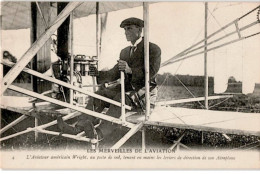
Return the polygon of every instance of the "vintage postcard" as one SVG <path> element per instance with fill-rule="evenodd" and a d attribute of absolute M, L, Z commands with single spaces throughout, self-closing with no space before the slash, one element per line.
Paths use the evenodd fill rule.
<path fill-rule="evenodd" d="M 0 164 L 2 169 L 260 169 L 260 164 L 260 43 L 260 2 L 189 2 L 93 1 L 50 2 L 46 1 L 1 1 L 1 95 Z"/>

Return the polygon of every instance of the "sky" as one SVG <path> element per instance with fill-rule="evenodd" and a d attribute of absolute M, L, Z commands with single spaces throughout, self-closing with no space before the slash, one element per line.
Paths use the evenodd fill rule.
<path fill-rule="evenodd" d="M 150 35 L 149 33 L 150 41 L 158 45 L 162 51 L 162 63 L 190 46 L 203 39 L 204 35 L 204 2 L 161 2 L 150 5 Z M 228 77 L 233 76 L 238 80 L 244 80 L 250 83 L 260 82 L 260 70 L 258 67 L 260 64 L 260 34 L 247 40 L 230 45 L 208 53 L 208 72 L 210 76 L 215 76 Z M 119 58 L 119 51 L 130 44 L 126 40 L 123 29 L 119 27 L 121 21 L 129 17 L 134 17 L 143 18 L 143 7 L 138 7 L 108 13 L 108 20 L 102 44 L 102 51 L 99 66 L 100 69 L 105 68 L 111 68 Z M 257 2 L 246 3 L 238 2 L 229 3 L 219 2 L 209 2 L 208 27 L 208 34 L 210 34 L 259 5 Z M 96 32 L 95 15 L 90 16 L 74 20 L 74 54 L 84 54 L 92 56 L 96 55 Z M 2 48 L 10 51 L 18 58 L 30 47 L 30 30 L 26 30 L 22 30 L 2 31 Z M 174 74 L 204 75 L 204 65 L 203 54 L 189 59 L 161 68 L 160 73 L 170 72 Z M 238 25 L 243 26 L 256 19 L 256 12 L 243 20 L 239 21 Z M 251 31 L 241 33 L 243 36 L 260 30 L 260 25 L 256 25 Z M 228 30 L 221 31 L 220 36 L 224 35 L 231 31 L 235 31 L 235 25 Z M 235 34 L 233 38 L 238 38 Z"/>

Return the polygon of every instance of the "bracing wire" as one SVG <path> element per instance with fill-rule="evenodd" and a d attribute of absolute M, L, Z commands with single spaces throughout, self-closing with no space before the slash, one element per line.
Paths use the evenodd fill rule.
<path fill-rule="evenodd" d="M 222 103 L 228 100 L 230 97 L 229 97 L 227 98 L 226 98 L 218 103 L 215 104 L 209 107 L 209 109 L 210 109 L 221 104 Z"/>
<path fill-rule="evenodd" d="M 174 76 L 182 85 L 192 96 L 193 98 L 197 98 L 196 97 L 186 86 L 177 76 Z M 203 109 L 204 108 L 206 107 L 204 106 L 198 101 L 197 101 Z"/>
<path fill-rule="evenodd" d="M 17 5 L 17 6 L 14 17 L 13 17 L 11 25 L 12 26 L 16 17 L 18 10 L 20 7 L 20 5 Z"/>

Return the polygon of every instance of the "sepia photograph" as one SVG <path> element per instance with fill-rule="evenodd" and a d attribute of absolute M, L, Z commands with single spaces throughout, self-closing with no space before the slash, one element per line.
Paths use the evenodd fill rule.
<path fill-rule="evenodd" d="M 256 1 L 248 2 L 220 2 L 204 1 L 198 2 L 110 1 L 0 1 L 1 14 L 1 59 L 0 63 L 1 87 L 0 168 L 5 169 L 256 169 L 260 170 L 260 10 L 260 3 Z"/>

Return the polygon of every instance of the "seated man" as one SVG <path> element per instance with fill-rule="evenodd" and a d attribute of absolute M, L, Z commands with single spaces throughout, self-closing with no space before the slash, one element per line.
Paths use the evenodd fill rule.
<path fill-rule="evenodd" d="M 137 93 L 140 93 L 144 94 L 145 80 L 144 53 L 144 41 L 142 37 L 141 38 L 142 29 L 144 26 L 144 22 L 137 18 L 129 18 L 122 21 L 120 28 L 124 28 L 127 41 L 131 41 L 131 45 L 123 49 L 120 54 L 120 59 L 116 65 L 111 69 L 107 71 L 98 71 L 94 68 L 90 68 L 90 75 L 97 75 L 97 82 L 100 84 L 117 80 L 120 78 L 120 71 L 125 71 L 125 92 L 126 90 L 125 104 L 131 106 L 136 107 L 136 99 L 132 100 Z M 96 120 L 92 117 L 84 114 L 79 117 L 78 122 L 74 128 L 70 126 L 64 122 L 63 122 L 62 118 L 58 118 L 58 125 L 64 133 L 76 134 L 82 131 L 85 131 L 87 137 L 93 138 L 95 133 L 100 132 L 100 130 L 96 131 L 92 129 L 94 129 L 93 122 Z M 158 71 L 159 71 L 161 60 L 161 51 L 159 47 L 153 43 L 149 43 L 150 69 L 150 86 L 152 91 L 156 86 L 155 78 Z M 105 107 L 109 107 L 109 108 L 106 114 L 113 117 L 118 118 L 121 116 L 121 111 L 120 107 L 110 104 L 101 100 L 97 99 L 91 97 L 85 109 L 93 110 L 97 112 L 102 112 Z M 95 93 L 103 96 L 120 102 L 121 98 L 121 90 L 120 83 L 111 88 L 107 88 L 103 87 Z M 116 126 L 116 125 L 106 121 L 102 121 L 101 125 L 99 127 L 101 130 L 106 127 L 106 131 L 103 131 L 104 137 L 112 132 Z"/>

